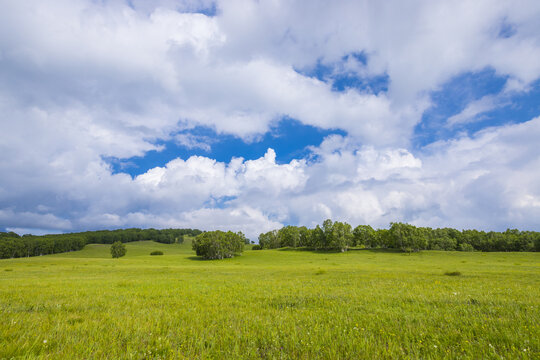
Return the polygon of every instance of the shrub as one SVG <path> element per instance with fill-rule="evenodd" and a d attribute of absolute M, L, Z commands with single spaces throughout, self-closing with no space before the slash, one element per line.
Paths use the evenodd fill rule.
<path fill-rule="evenodd" d="M 402 247 L 402 251 L 408 253 L 410 255 L 413 251 L 414 250 L 410 247 Z"/>
<path fill-rule="evenodd" d="M 444 273 L 444 275 L 451 276 L 461 276 L 462 274 L 461 272 L 457 271 L 448 271 Z"/>
<path fill-rule="evenodd" d="M 221 231 L 212 231 L 203 233 L 197 236 L 193 241 L 192 247 L 198 256 L 201 256 L 205 259 L 219 259 L 230 258 L 241 253 L 244 247 L 244 237 L 236 233 L 230 231 L 226 232 Z"/>
<path fill-rule="evenodd" d="M 258 245 L 253 245 L 252 250 L 262 250 L 262 247 L 261 246 L 257 244 Z"/>
<path fill-rule="evenodd" d="M 118 241 L 112 244 L 110 249 L 112 257 L 114 258 L 118 258 L 121 257 L 125 255 L 127 250 L 126 249 L 125 245 L 122 242 Z"/>
<path fill-rule="evenodd" d="M 161 251 L 153 251 L 149 254 L 152 255 L 163 255 L 163 252 Z"/>
<path fill-rule="evenodd" d="M 458 250 L 461 251 L 471 252 L 475 250 L 474 249 L 472 245 L 467 243 L 463 243 L 459 245 Z"/>

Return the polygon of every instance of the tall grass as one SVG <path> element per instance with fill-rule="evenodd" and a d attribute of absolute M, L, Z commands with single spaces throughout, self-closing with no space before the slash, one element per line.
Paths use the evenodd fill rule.
<path fill-rule="evenodd" d="M 524 359 L 540 357 L 540 253 L 495 253 L 425 252 L 409 255 L 376 251 L 352 251 L 345 253 L 321 253 L 306 251 L 245 251 L 241 257 L 219 261 L 201 261 L 193 254 L 189 241 L 184 245 L 147 242 L 129 243 L 126 257 L 112 260 L 107 245 L 88 245 L 83 251 L 48 256 L 0 261 L 0 358 L 23 358 L 206 359 L 216 358 L 239 359 L 394 359 L 405 358 Z M 459 269 L 461 276 L 444 276 L 446 269 Z M 150 251 L 164 251 L 164 256 L 150 256 Z"/>

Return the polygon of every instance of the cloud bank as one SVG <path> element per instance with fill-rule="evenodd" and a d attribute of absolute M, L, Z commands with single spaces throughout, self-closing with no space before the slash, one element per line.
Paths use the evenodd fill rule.
<path fill-rule="evenodd" d="M 490 69 L 506 81 L 505 94 L 472 99 L 465 109 L 447 119 L 446 126 L 474 123 L 486 112 L 510 101 L 506 94 L 527 93 L 540 77 L 540 3 L 526 0 L 517 6 L 508 1 L 418 1 L 413 3 L 364 1 L 311 2 L 289 1 L 172 1 L 144 2 L 57 0 L 46 4 L 39 1 L 5 2 L 0 5 L 0 155 L 0 227 L 65 231 L 133 226 L 223 228 L 242 230 L 252 237 L 286 223 L 313 225 L 329 217 L 384 227 L 391 221 L 407 221 L 418 225 L 468 227 L 500 230 L 510 226 L 540 230 L 539 113 L 519 123 L 511 119 L 496 127 L 487 127 L 414 149 L 412 139 L 425 111 L 434 105 L 430 94 L 460 74 Z M 200 126 L 253 143 L 285 117 L 324 129 L 342 129 L 347 136 L 334 135 L 311 147 L 309 156 L 284 163 L 275 162 L 277 149 L 269 149 L 261 159 L 242 159 L 243 153 L 229 162 L 216 162 L 209 153 L 213 139 L 189 135 L 189 130 Z M 161 143 L 169 140 L 201 151 L 201 156 L 177 158 L 136 177 L 113 171 L 106 157 L 125 159 L 164 149 Z M 335 90 L 336 80 L 343 76 L 354 77 L 366 85 Z M 371 78 L 388 78 L 385 91 L 375 91 Z M 325 76 L 312 75 L 321 67 L 330 69 Z"/>

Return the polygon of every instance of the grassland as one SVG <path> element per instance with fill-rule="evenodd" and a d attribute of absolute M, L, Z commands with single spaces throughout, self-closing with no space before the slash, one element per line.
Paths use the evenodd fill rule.
<path fill-rule="evenodd" d="M 166 359 L 170 358 L 209 359 L 221 358 L 234 359 L 318 359 L 389 359 L 410 358 L 517 359 L 540 358 L 540 253 L 472 253 L 427 251 L 412 255 L 362 250 L 339 253 L 282 250 L 246 251 L 241 257 L 218 261 L 201 261 L 196 258 L 189 244 L 167 245 L 150 242 L 127 243 L 127 257 L 111 260 L 108 245 L 88 245 L 83 251 L 32 258 L 0 260 L 0 358 L 101 359 Z M 164 251 L 164 256 L 149 256 L 154 249 Z"/>

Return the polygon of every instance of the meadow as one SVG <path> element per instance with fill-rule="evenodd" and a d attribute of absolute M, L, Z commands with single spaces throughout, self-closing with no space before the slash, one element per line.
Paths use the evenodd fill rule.
<path fill-rule="evenodd" d="M 0 260 L 0 359 L 184 359 L 540 359 L 540 253 L 494 253 L 426 251 L 410 254 L 377 250 L 354 250 L 343 253 L 283 249 L 254 251 L 247 247 L 242 256 L 224 260 L 204 261 L 196 257 L 188 240 L 185 244 L 165 244 L 144 241 L 127 243 L 127 255 L 119 259 L 111 259 L 109 245 L 91 244 L 80 251 L 37 257 Z M 151 251 L 163 251 L 163 256 L 150 256 Z"/>

